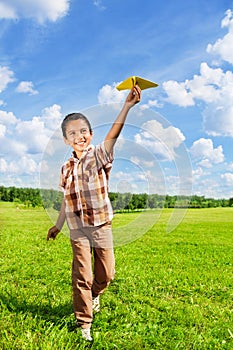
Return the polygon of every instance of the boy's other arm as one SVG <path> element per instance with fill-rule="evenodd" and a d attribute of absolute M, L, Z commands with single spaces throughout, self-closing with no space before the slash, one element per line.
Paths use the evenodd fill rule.
<path fill-rule="evenodd" d="M 61 230 L 64 224 L 65 220 L 65 201 L 63 197 L 61 208 L 57 220 L 57 221 L 55 225 L 51 227 L 48 231 L 47 238 L 47 242 L 50 238 L 54 240 L 58 234 Z"/>
<path fill-rule="evenodd" d="M 131 107 L 132 107 L 140 101 L 141 94 L 141 90 L 138 85 L 135 85 L 131 90 L 128 96 L 127 97 L 122 109 L 112 126 L 104 140 L 105 144 L 105 148 L 108 154 L 109 152 L 110 154 L 118 137 L 119 136 L 122 129 L 126 120 L 128 113 Z"/>

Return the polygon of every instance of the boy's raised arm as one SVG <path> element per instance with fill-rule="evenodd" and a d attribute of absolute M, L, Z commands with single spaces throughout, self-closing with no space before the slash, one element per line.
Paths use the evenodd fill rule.
<path fill-rule="evenodd" d="M 132 107 L 140 101 L 141 94 L 141 90 L 138 85 L 135 85 L 131 90 L 128 96 L 127 97 L 122 109 L 112 126 L 104 140 L 105 144 L 105 148 L 107 152 L 108 153 L 112 153 L 111 152 L 116 141 L 123 127 L 128 113 L 131 107 Z"/>

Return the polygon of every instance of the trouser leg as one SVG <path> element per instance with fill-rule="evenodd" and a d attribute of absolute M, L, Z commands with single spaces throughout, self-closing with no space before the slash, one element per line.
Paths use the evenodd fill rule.
<path fill-rule="evenodd" d="M 92 275 L 92 266 L 91 249 L 90 245 L 84 245 L 78 241 L 71 240 L 71 243 L 73 252 L 72 275 L 73 302 L 74 313 L 79 326 L 86 328 L 90 327 L 92 320 L 92 290 L 91 292 L 93 276 Z"/>
<path fill-rule="evenodd" d="M 103 293 L 105 289 L 110 283 L 113 280 L 115 272 L 115 260 L 114 255 L 112 233 L 111 222 L 109 222 L 98 228 L 94 233 L 92 239 L 93 239 L 94 261 L 94 276 L 92 288 L 92 295 L 95 297 Z"/>
<path fill-rule="evenodd" d="M 95 297 L 103 293 L 106 288 L 110 283 L 113 280 L 115 272 L 115 262 L 113 249 L 106 248 L 94 248 L 94 276 L 92 288 L 92 293 L 93 297 Z"/>

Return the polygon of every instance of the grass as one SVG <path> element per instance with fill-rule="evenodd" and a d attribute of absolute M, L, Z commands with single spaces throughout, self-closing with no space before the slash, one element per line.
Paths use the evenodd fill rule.
<path fill-rule="evenodd" d="M 75 326 L 72 309 L 70 272 L 71 268 L 71 250 L 68 238 L 62 234 L 54 241 L 46 242 L 47 231 L 51 224 L 49 217 L 42 209 L 17 209 L 13 204 L 0 202 L 1 252 L 1 286 L 0 349 L 38 350 L 109 349 L 188 350 L 233 349 L 233 280 L 232 276 L 233 254 L 233 208 L 225 208 L 188 210 L 181 224 L 171 233 L 166 232 L 167 223 L 171 213 L 170 209 L 163 210 L 155 225 L 145 234 L 130 244 L 120 246 L 115 249 L 117 273 L 115 279 L 102 297 L 102 311 L 95 316 L 92 329 L 94 340 L 93 344 L 85 344 Z M 117 214 L 114 223 L 115 227 L 127 224 L 132 218 L 131 214 Z"/>

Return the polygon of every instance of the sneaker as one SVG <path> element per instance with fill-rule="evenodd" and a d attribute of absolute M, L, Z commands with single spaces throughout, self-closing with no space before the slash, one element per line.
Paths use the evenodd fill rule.
<path fill-rule="evenodd" d="M 91 336 L 90 332 L 90 328 L 82 328 L 81 331 L 83 339 L 87 340 L 88 341 L 92 341 L 93 339 Z"/>
<path fill-rule="evenodd" d="M 99 294 L 97 297 L 93 297 L 92 300 L 92 308 L 93 312 L 100 312 L 100 301 Z"/>

